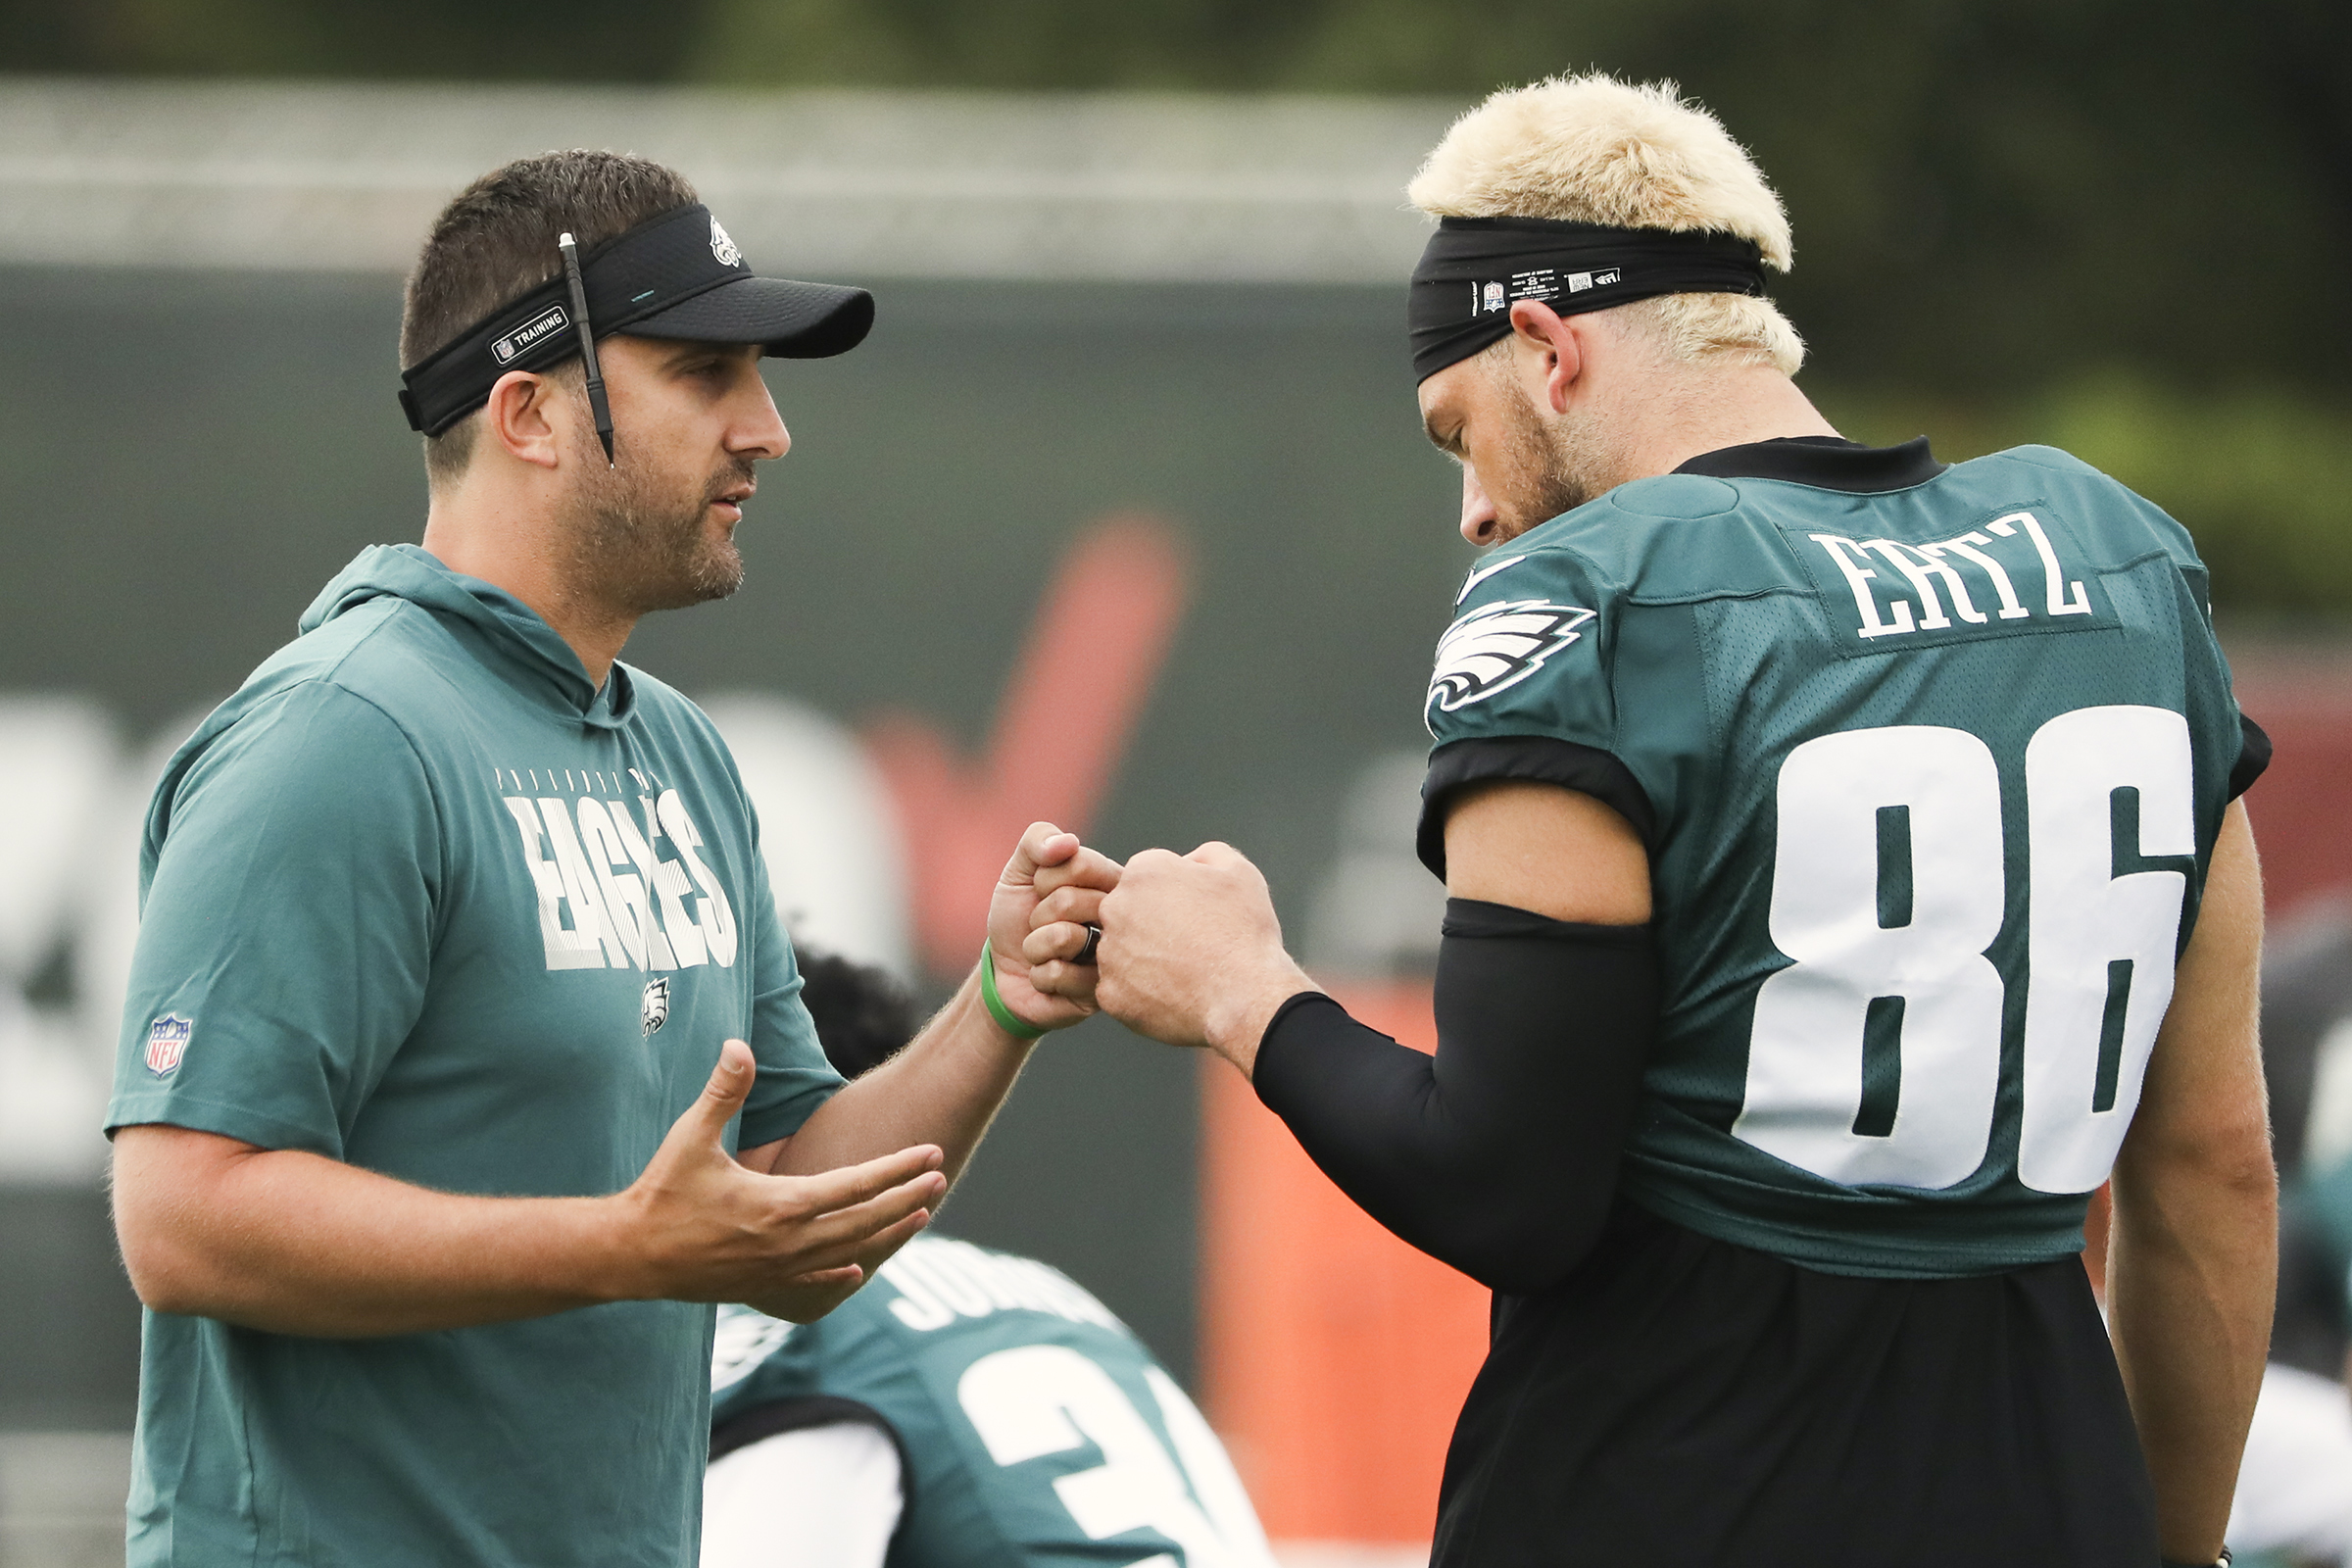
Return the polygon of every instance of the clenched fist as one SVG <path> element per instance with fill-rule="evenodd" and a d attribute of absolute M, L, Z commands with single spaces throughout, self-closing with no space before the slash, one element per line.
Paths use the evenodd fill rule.
<path fill-rule="evenodd" d="M 1102 931 L 1094 995 L 1103 1009 L 1137 1032 L 1172 1045 L 1212 1048 L 1248 1073 L 1268 1021 L 1289 997 L 1318 988 L 1286 953 L 1266 883 L 1254 864 L 1228 845 L 1211 841 L 1183 858 L 1161 849 L 1140 853 L 1128 862 L 1115 888 L 1101 897 L 1097 907 Z"/>

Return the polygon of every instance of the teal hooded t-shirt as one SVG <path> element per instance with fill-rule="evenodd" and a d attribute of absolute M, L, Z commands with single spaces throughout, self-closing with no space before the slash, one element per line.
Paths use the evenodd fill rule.
<path fill-rule="evenodd" d="M 628 1186 L 704 1085 L 727 1037 L 751 1042 L 759 1075 L 735 1133 L 745 1147 L 791 1135 L 840 1084 L 816 1045 L 760 855 L 753 811 L 725 746 L 705 714 L 671 689 L 618 662 L 598 690 L 566 644 L 520 601 L 408 545 L 365 551 L 302 617 L 302 635 L 264 663 L 174 756 L 154 795 L 141 858 L 143 912 L 108 1127 L 166 1122 L 274 1149 L 304 1150 L 441 1192 L 509 1196 L 604 1196 Z M 286 1337 L 187 1315 L 147 1314 L 127 1554 L 137 1565 L 681 1565 L 696 1557 L 713 1309 L 644 1300 L 456 1331 L 367 1339 Z"/>

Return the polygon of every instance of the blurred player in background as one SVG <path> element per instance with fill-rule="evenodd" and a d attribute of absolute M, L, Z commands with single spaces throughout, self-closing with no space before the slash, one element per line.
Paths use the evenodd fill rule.
<path fill-rule="evenodd" d="M 992 896 L 992 956 L 892 1066 L 846 1090 L 814 1042 L 734 760 L 699 708 L 616 657 L 642 615 L 726 597 L 744 574 L 734 536 L 760 464 L 790 445 L 759 368 L 762 354 L 826 357 L 857 345 L 873 315 L 864 291 L 756 276 L 683 177 L 639 158 L 572 151 L 518 161 L 478 179 L 438 218 L 407 289 L 402 404 L 425 440 L 430 501 L 422 544 L 371 547 L 318 596 L 296 641 L 265 663 L 173 758 L 153 801 L 141 861 L 143 912 L 110 1120 L 118 1235 L 146 1314 L 128 1555 L 138 1565 L 471 1564 L 471 1568 L 671 1568 L 694 1557 L 714 1301 L 753 1300 L 785 1317 L 820 1316 L 919 1227 L 978 1140 L 1038 1036 L 1085 1011 L 1031 991 L 1020 959 L 1036 865 L 1076 855 L 1075 839 L 1033 826 Z"/>
<path fill-rule="evenodd" d="M 1841 440 L 1793 384 L 1802 344 L 1762 290 L 1791 253 L 1781 202 L 1716 121 L 1662 89 L 1588 76 L 1499 94 L 1453 125 L 1410 189 L 1441 221 L 1411 286 L 1412 352 L 1428 435 L 1463 466 L 1463 536 L 1494 550 L 1463 582 L 1425 703 L 1433 749 L 1418 847 L 1451 893 L 1437 979 L 1435 1062 L 1357 1023 L 1287 957 L 1262 876 L 1228 847 L 1136 856 L 1115 893 L 1052 893 L 1030 956 L 1075 960 L 1099 916 L 1102 1002 L 1135 1029 L 1228 1056 L 1340 1187 L 1400 1236 L 1495 1289 L 1493 1343 L 1448 1452 L 1435 1545 L 1438 1564 L 2002 1564 L 2111 1568 L 2217 1561 L 2271 1319 L 2277 1205 L 2254 1024 L 2262 895 L 2240 795 L 2268 760 L 2268 741 L 2236 710 L 2191 540 L 2162 512 L 2062 452 L 2034 446 L 1947 466 L 1921 441 L 1876 449 Z M 2113 1348 L 2078 1259 L 2085 1201 L 2114 1169 Z M 1047 962 L 1040 983 L 1084 996 L 1094 971 Z"/>
<path fill-rule="evenodd" d="M 705 1504 L 702 1568 L 996 1568 L 1088 1561 L 1157 1561 L 1165 1568 L 1272 1568 L 1261 1529 L 1223 1448 L 1185 1394 L 1130 1331 L 1089 1294 L 1047 1264 L 948 1239 L 932 1231 L 883 1264 L 873 1284 L 821 1321 L 802 1328 L 745 1307 L 722 1308 L 712 1367 L 713 1426 Z M 803 952 L 804 999 L 830 1062 L 853 1081 L 892 1058 L 917 1031 L 911 999 L 883 970 Z"/>

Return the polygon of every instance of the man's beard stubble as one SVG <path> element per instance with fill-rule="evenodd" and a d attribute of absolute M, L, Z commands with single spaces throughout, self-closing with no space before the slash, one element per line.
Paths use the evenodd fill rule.
<path fill-rule="evenodd" d="M 1588 416 L 1542 416 L 1499 361 L 1496 366 L 1497 391 L 1507 415 L 1502 440 L 1504 468 L 1513 478 L 1505 485 L 1487 484 L 1489 500 L 1494 505 L 1501 540 L 1507 540 L 1589 502 L 1613 487 L 1616 481 L 1601 476 L 1618 470 L 1612 446 Z"/>
<path fill-rule="evenodd" d="M 692 606 L 731 596 L 742 586 L 746 567 L 731 537 L 710 538 L 704 520 L 712 496 L 753 478 L 749 460 L 729 465 L 700 483 L 689 498 L 678 494 L 676 484 L 641 464 L 631 464 L 623 443 L 617 464 L 608 468 L 592 434 L 588 439 L 580 519 L 572 534 L 577 580 L 596 585 L 600 599 L 632 615 Z"/>

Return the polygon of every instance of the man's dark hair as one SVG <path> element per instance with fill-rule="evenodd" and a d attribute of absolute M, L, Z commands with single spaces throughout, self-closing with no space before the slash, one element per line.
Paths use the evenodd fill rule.
<path fill-rule="evenodd" d="M 802 948 L 796 951 L 804 985 L 802 997 L 812 1017 L 821 1046 L 837 1072 L 854 1079 L 890 1058 L 913 1037 L 920 1025 L 920 1015 L 911 991 L 884 969 Z"/>
<path fill-rule="evenodd" d="M 550 152 L 513 162 L 481 177 L 451 201 L 435 220 L 406 287 L 400 345 L 401 368 L 412 368 L 501 307 L 554 278 L 562 270 L 558 237 L 568 230 L 583 253 L 660 215 L 700 200 L 685 177 L 660 164 L 625 154 L 578 149 Z M 470 416 L 424 442 L 428 475 L 437 480 L 455 477 L 468 462 L 478 421 Z M 576 360 L 561 368 L 577 374 Z"/>

